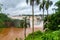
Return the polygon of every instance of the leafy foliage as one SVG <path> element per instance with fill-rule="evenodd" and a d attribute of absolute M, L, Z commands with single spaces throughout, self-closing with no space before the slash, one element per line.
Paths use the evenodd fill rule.
<path fill-rule="evenodd" d="M 59 30 L 60 28 L 60 27 L 57 26 L 60 24 L 60 13 L 58 12 L 56 12 L 56 14 L 49 15 L 47 19 L 47 17 L 46 16 L 44 21 L 45 23 L 48 18 L 48 23 L 47 24 L 46 23 L 44 27 L 49 29 L 52 30 Z"/>
<path fill-rule="evenodd" d="M 24 20 L 14 19 L 9 18 L 8 16 L 2 13 L 0 13 L 0 28 L 9 27 L 13 27 L 11 26 L 19 28 L 23 28 L 24 26 L 25 21 Z M 27 24 L 26 23 L 26 25 L 27 25 Z"/>
<path fill-rule="evenodd" d="M 0 27 L 3 28 L 1 27 L 6 27 L 8 25 L 5 25 L 6 20 L 7 21 L 11 21 L 11 19 L 6 15 L 2 13 L 0 13 Z"/>
<path fill-rule="evenodd" d="M 58 7 L 55 13 L 51 15 L 50 15 L 47 17 L 45 17 L 44 22 L 46 22 L 48 18 L 48 22 L 48 23 L 44 25 L 45 27 L 43 28 L 47 28 L 51 30 L 59 30 L 60 28 L 58 25 L 60 25 L 60 4 L 59 6 L 60 2 L 60 1 L 56 2 L 55 6 L 56 5 Z"/>
<path fill-rule="evenodd" d="M 36 32 L 34 32 L 34 39 L 39 37 L 40 36 L 44 35 L 43 34 L 42 32 L 38 31 Z M 27 36 L 25 40 L 32 40 L 33 38 L 33 33 L 32 33 L 28 35 L 28 38 Z"/>
<path fill-rule="evenodd" d="M 48 9 L 53 3 L 52 1 L 48 0 L 47 0 L 45 5 L 46 9 L 47 11 Z"/>
<path fill-rule="evenodd" d="M 40 11 L 42 8 L 44 11 L 45 8 L 46 0 L 42 0 L 42 1 L 39 6 Z"/>
<path fill-rule="evenodd" d="M 56 7 L 57 5 L 57 10 L 55 7 L 56 12 L 60 12 L 60 0 L 56 2 L 55 5 Z"/>
<path fill-rule="evenodd" d="M 59 1 L 55 3 L 55 7 L 56 5 L 58 7 L 55 13 L 55 14 L 50 15 L 47 17 L 45 17 L 44 22 L 46 22 L 48 18 L 48 23 L 44 25 L 44 28 L 47 28 L 51 30 L 59 30 L 60 29 L 59 24 L 60 26 L 60 1 Z"/>
<path fill-rule="evenodd" d="M 30 0 L 26 0 L 27 5 L 29 1 L 30 1 L 30 5 L 33 5 L 35 1 L 38 6 L 40 2 L 40 0 Z"/>
<path fill-rule="evenodd" d="M 46 32 L 43 33 L 39 31 L 34 33 L 34 40 L 60 40 L 60 30 L 56 30 L 58 31 L 54 31 L 49 33 L 44 33 Z M 32 34 L 29 34 L 26 39 L 27 40 L 32 40 Z"/>
<path fill-rule="evenodd" d="M 14 21 L 12 21 L 15 27 L 21 28 L 19 27 L 23 28 L 24 26 L 24 20 L 14 19 L 12 20 Z"/>

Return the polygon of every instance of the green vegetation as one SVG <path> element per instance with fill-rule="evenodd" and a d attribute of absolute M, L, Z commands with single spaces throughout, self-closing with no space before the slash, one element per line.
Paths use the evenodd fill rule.
<path fill-rule="evenodd" d="M 50 32 L 45 33 L 44 31 L 43 33 L 39 31 L 35 32 L 34 33 L 34 40 L 60 40 L 60 30 L 56 31 Z M 29 34 L 26 39 L 27 40 L 32 40 L 32 34 Z"/>
<path fill-rule="evenodd" d="M 60 27 L 57 26 L 60 24 L 60 13 L 58 12 L 56 12 L 56 13 L 48 16 L 48 23 L 46 23 L 44 27 L 49 29 L 52 30 L 59 30 L 60 28 Z M 46 22 L 47 18 L 46 16 L 44 21 Z"/>
<path fill-rule="evenodd" d="M 43 35 L 43 33 L 39 31 L 35 32 L 34 33 L 34 39 L 37 38 L 38 38 Z M 33 33 L 29 34 L 25 40 L 32 40 L 33 38 Z"/>
<path fill-rule="evenodd" d="M 2 13 L 0 13 L 0 28 L 6 27 L 8 26 L 4 24 L 6 23 L 4 22 L 9 21 L 12 20 L 6 15 Z"/>
<path fill-rule="evenodd" d="M 24 27 L 24 23 L 25 21 L 24 20 L 14 19 L 9 18 L 8 16 L 2 13 L 0 13 L 0 28 L 5 28 L 10 27 L 14 26 L 12 27 L 23 28 Z"/>
<path fill-rule="evenodd" d="M 12 21 L 15 27 L 19 28 L 23 28 L 24 24 L 24 20 L 14 19 L 12 20 L 14 21 Z"/>
<path fill-rule="evenodd" d="M 55 30 L 59 30 L 60 29 L 59 24 L 60 26 L 60 1 L 58 1 L 58 3 L 57 1 L 55 5 L 59 8 L 57 8 L 55 13 L 51 15 L 50 15 L 47 17 L 45 17 L 44 21 L 45 23 L 48 18 L 48 23 L 44 25 L 44 28 L 47 28 L 54 31 Z"/>

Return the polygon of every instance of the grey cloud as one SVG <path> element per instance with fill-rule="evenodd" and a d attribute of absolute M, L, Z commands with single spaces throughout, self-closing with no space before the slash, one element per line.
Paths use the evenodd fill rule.
<path fill-rule="evenodd" d="M 17 4 L 23 2 L 23 0 L 1 0 L 2 3 L 4 8 L 7 8 L 5 9 L 12 7 L 14 8 Z"/>
<path fill-rule="evenodd" d="M 2 12 L 8 13 L 12 15 L 16 15 L 23 14 L 32 14 L 31 10 L 32 12 L 31 7 L 28 3 L 28 5 L 26 5 L 26 1 L 24 0 L 0 0 L 1 3 L 2 1 L 3 7 L 3 8 L 7 9 Z M 41 13 L 42 15 L 42 11 L 39 11 L 39 7 L 35 5 L 34 9 L 35 13 L 36 14 L 40 14 Z M 51 10 L 51 9 L 52 8 L 48 9 Z M 53 0 L 53 1 L 54 1 L 55 0 Z M 52 7 L 53 7 L 53 6 L 52 5 Z M 46 13 L 46 12 L 45 11 L 45 13 Z M 50 12 L 49 11 L 49 13 L 50 13 Z"/>

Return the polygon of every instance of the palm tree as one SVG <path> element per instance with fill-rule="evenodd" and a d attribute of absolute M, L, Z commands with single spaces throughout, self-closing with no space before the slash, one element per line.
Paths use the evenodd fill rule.
<path fill-rule="evenodd" d="M 39 8 L 40 10 L 43 9 L 43 18 L 42 16 L 43 20 L 43 28 L 44 26 L 44 12 L 45 8 L 46 0 L 42 0 L 42 4 L 41 2 Z"/>
<path fill-rule="evenodd" d="M 34 2 L 36 2 L 37 6 L 40 2 L 40 0 L 30 0 L 26 0 L 27 5 L 29 1 L 30 1 L 30 5 L 32 6 L 32 33 L 34 33 Z M 33 34 L 33 36 L 34 36 L 34 35 Z"/>
<path fill-rule="evenodd" d="M 49 14 L 48 13 L 48 11 L 49 7 L 52 6 L 53 2 L 49 0 L 47 0 L 46 3 L 45 7 L 47 11 L 47 19 Z M 48 19 L 47 20 L 48 22 Z"/>
<path fill-rule="evenodd" d="M 55 8 L 56 12 L 60 12 L 60 0 L 58 0 L 55 4 L 56 7 L 57 5 L 57 9 L 56 10 Z"/>

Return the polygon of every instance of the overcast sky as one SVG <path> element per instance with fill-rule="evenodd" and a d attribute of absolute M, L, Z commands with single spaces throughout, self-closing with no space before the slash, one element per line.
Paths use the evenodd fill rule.
<path fill-rule="evenodd" d="M 31 13 L 32 9 L 31 11 L 31 7 L 28 3 L 28 5 L 26 4 L 26 0 L 0 0 L 0 3 L 3 4 L 2 8 L 2 12 L 6 13 L 7 15 L 7 13 L 11 15 L 18 15 L 21 14 L 19 15 L 26 14 L 33 14 Z M 34 9 L 34 13 L 37 14 L 42 14 L 42 11 L 39 10 L 39 6 L 35 5 Z M 53 11 L 52 10 L 53 7 L 54 9 L 54 5 L 52 5 L 49 9 L 49 10 L 50 15 Z M 54 4 L 57 0 L 52 0 Z M 45 13 L 46 15 L 46 10 Z"/>

